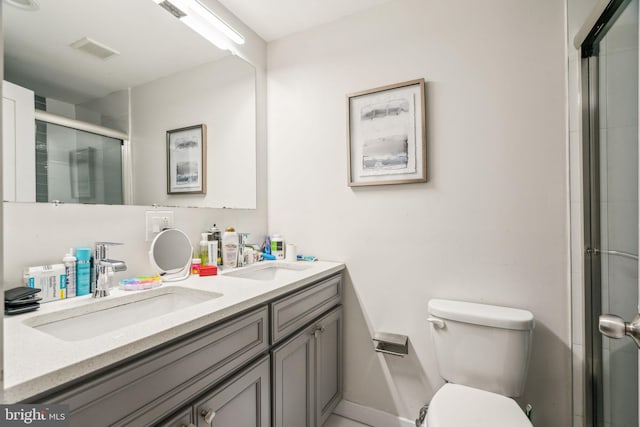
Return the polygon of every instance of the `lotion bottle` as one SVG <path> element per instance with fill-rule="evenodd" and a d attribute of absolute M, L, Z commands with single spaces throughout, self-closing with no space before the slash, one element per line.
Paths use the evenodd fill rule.
<path fill-rule="evenodd" d="M 239 237 L 237 233 L 233 227 L 228 227 L 225 232 L 222 238 L 222 250 L 223 266 L 233 268 L 237 267 L 238 257 Z"/>
<path fill-rule="evenodd" d="M 73 254 L 73 249 L 70 249 L 68 253 L 64 256 L 62 260 L 65 267 L 66 293 L 67 298 L 76 296 L 76 258 Z"/>

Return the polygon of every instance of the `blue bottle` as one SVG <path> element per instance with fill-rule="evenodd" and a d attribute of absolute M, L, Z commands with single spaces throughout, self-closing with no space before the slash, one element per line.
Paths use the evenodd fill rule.
<path fill-rule="evenodd" d="M 91 253 L 91 248 L 77 248 L 76 251 L 76 296 L 88 295 L 90 291 L 91 265 L 90 267 Z"/>

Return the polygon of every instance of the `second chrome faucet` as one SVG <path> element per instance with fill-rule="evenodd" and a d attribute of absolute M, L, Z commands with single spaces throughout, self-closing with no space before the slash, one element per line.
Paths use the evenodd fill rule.
<path fill-rule="evenodd" d="M 108 258 L 108 247 L 111 246 L 121 245 L 121 243 L 109 242 L 96 242 L 96 246 L 94 256 L 95 280 L 95 288 L 93 294 L 94 299 L 108 296 L 111 285 L 111 276 L 116 272 L 127 271 L 127 264 L 123 261 Z"/>

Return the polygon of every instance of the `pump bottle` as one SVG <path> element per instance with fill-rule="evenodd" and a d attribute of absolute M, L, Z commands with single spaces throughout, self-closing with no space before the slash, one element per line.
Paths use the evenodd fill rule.
<path fill-rule="evenodd" d="M 73 249 L 71 248 L 67 254 L 66 253 L 62 260 L 65 268 L 66 294 L 67 298 L 76 296 L 76 258 L 73 254 Z"/>
<path fill-rule="evenodd" d="M 239 238 L 238 234 L 233 227 L 228 227 L 225 231 L 222 239 L 223 265 L 225 267 L 230 267 L 234 268 L 237 267 L 238 257 L 239 242 Z"/>
<path fill-rule="evenodd" d="M 208 239 L 208 233 L 201 233 L 200 249 L 200 253 L 201 265 L 203 266 L 208 265 L 209 258 L 208 253 L 208 246 L 209 248 Z"/>

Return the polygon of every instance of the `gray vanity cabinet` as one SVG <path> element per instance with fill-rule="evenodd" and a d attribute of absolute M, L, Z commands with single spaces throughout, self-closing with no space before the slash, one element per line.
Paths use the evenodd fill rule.
<path fill-rule="evenodd" d="M 57 403 L 69 405 L 71 426 L 98 426 L 227 427 L 279 427 L 321 427 L 341 398 L 342 368 L 342 289 L 341 274 L 336 274 L 230 319 L 220 322 L 83 379 L 23 403 Z"/>
<path fill-rule="evenodd" d="M 272 388 L 273 414 L 273 427 L 321 427 L 342 397 L 342 306 L 337 306 L 328 313 L 313 321 L 310 325 L 284 341 L 272 350 L 273 384 Z"/>

